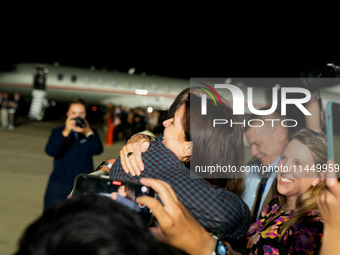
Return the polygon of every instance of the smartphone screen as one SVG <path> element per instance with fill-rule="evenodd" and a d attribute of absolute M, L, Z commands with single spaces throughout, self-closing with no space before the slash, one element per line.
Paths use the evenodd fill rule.
<path fill-rule="evenodd" d="M 144 204 L 140 204 L 135 201 L 138 197 L 146 195 L 155 198 L 157 197 L 157 193 L 151 188 L 134 181 L 129 181 L 118 179 L 111 179 L 106 176 L 98 176 L 83 174 L 81 174 L 76 177 L 74 185 L 74 194 L 95 194 L 109 197 L 119 203 L 137 213 L 141 216 L 146 224 L 151 224 L 152 220 L 152 212 Z"/>
<path fill-rule="evenodd" d="M 338 103 L 333 102 L 329 102 L 327 106 L 326 117 L 326 124 L 328 152 L 328 158 L 330 159 L 334 159 L 336 164 L 340 164 L 340 104 Z M 339 174 L 340 174 L 338 171 L 338 177 L 340 177 Z"/>

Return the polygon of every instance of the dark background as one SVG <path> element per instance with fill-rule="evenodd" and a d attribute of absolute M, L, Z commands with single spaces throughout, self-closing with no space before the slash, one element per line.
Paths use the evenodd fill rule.
<path fill-rule="evenodd" d="M 239 52 L 235 49 L 227 48 L 222 52 L 197 51 L 193 48 L 177 47 L 177 51 L 169 44 L 162 42 L 153 43 L 117 44 L 110 41 L 99 40 L 94 43 L 87 42 L 86 40 L 70 39 L 66 36 L 65 40 L 59 41 L 49 37 L 43 40 L 38 40 L 34 37 L 24 41 L 20 39 L 16 40 L 3 41 L 2 52 L 0 59 L 0 67 L 10 63 L 25 62 L 34 62 L 51 64 L 57 61 L 61 65 L 74 66 L 88 68 L 93 65 L 98 69 L 107 68 L 107 70 L 115 70 L 126 72 L 132 67 L 136 68 L 136 73 L 146 72 L 146 74 L 183 78 L 198 77 L 299 77 L 300 73 L 311 65 L 322 65 L 330 61 L 340 61 L 340 53 L 330 50 L 329 54 L 308 54 L 303 54 L 307 49 L 283 52 L 273 52 L 269 50 L 255 51 L 250 50 Z"/>
<path fill-rule="evenodd" d="M 133 67 L 136 69 L 136 73 L 146 72 L 147 75 L 154 75 L 183 78 L 198 77 L 286 77 L 296 78 L 300 76 L 301 72 L 312 66 L 323 65 L 331 61 L 339 61 L 340 58 L 319 59 L 315 60 L 296 59 L 295 61 L 279 60 L 281 59 L 264 61 L 236 59 L 228 62 L 209 63 L 207 62 L 200 64 L 192 60 L 192 62 L 185 60 L 188 58 L 184 55 L 175 60 L 172 56 L 161 55 L 163 56 L 142 56 L 139 54 L 124 55 L 120 54 L 108 54 L 104 57 L 86 57 L 87 53 L 79 57 L 66 54 L 62 55 L 54 56 L 55 54 L 47 52 L 28 51 L 17 55 L 16 54 L 1 60 L 1 66 L 12 63 L 27 62 L 31 62 L 52 64 L 57 61 L 60 65 L 88 68 L 95 66 L 96 70 L 104 68 L 108 70 L 117 70 L 122 72 L 126 72 Z"/>
<path fill-rule="evenodd" d="M 12 63 L 25 62 L 32 62 L 52 64 L 57 61 L 61 65 L 89 68 L 93 65 L 97 69 L 117 70 L 125 73 L 132 67 L 136 68 L 136 73 L 146 72 L 147 75 L 155 75 L 184 78 L 197 77 L 290 77 L 294 78 L 299 77 L 302 71 L 312 66 L 323 65 L 331 61 L 340 61 L 340 55 L 334 47 L 322 48 L 322 52 L 316 46 L 311 50 L 301 47 L 292 50 L 278 47 L 274 51 L 270 48 L 250 48 L 246 51 L 233 48 L 227 44 L 221 50 L 217 47 L 215 51 L 208 47 L 203 47 L 205 42 L 187 48 L 185 43 L 178 43 L 174 44 L 170 41 L 162 41 L 155 39 L 151 44 L 147 37 L 136 40 L 130 40 L 130 43 L 117 43 L 118 38 L 107 39 L 105 34 L 93 36 L 85 31 L 81 34 L 58 34 L 57 30 L 47 37 L 43 30 L 39 33 L 24 37 L 5 39 L 3 43 L 0 60 L 0 69 Z M 64 115 L 64 109 L 57 108 L 60 115 Z M 99 40 L 92 40 L 97 36 Z M 325 49 L 329 49 L 327 55 Z"/>

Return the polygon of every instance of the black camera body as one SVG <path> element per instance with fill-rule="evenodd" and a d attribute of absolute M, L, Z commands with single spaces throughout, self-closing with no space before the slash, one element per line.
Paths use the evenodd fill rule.
<path fill-rule="evenodd" d="M 85 128 L 86 126 L 86 124 L 84 120 L 81 116 L 79 116 L 73 119 L 74 120 L 76 121 L 76 126 L 81 128 Z"/>
<path fill-rule="evenodd" d="M 302 72 L 300 75 L 302 84 L 304 88 L 308 89 L 309 91 L 313 91 L 319 89 L 323 87 L 333 86 L 339 84 L 340 80 L 340 64 L 336 62 L 332 63 L 328 63 L 325 65 L 317 65 L 310 67 Z"/>

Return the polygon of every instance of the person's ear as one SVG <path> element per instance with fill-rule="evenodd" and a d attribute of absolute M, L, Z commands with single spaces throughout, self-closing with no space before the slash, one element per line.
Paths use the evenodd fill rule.
<path fill-rule="evenodd" d="M 284 127 L 283 127 L 280 125 L 279 125 L 275 127 L 274 132 L 276 137 L 279 142 L 282 142 L 286 140 L 286 133 Z"/>
<path fill-rule="evenodd" d="M 320 180 L 318 177 L 317 179 L 315 179 L 312 183 L 313 188 L 314 187 L 318 184 L 319 184 Z"/>
<path fill-rule="evenodd" d="M 185 148 L 184 153 L 185 157 L 190 157 L 191 155 L 191 142 L 185 142 Z"/>

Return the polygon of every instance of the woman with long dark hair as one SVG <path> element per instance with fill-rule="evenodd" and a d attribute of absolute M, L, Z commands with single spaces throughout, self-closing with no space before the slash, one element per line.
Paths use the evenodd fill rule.
<path fill-rule="evenodd" d="M 249 226 L 250 218 L 250 212 L 248 206 L 238 197 L 244 192 L 244 178 L 236 178 L 232 173 L 223 172 L 216 174 L 216 172 L 202 173 L 190 171 L 190 167 L 194 170 L 198 166 L 225 166 L 232 165 L 238 170 L 243 162 L 243 132 L 241 126 L 219 126 L 213 127 L 213 118 L 233 119 L 237 123 L 236 117 L 232 115 L 232 108 L 223 100 L 217 109 L 212 99 L 207 99 L 208 115 L 201 115 L 200 107 L 202 94 L 200 89 L 186 89 L 178 95 L 169 111 L 170 118 L 162 123 L 165 127 L 164 135 L 158 136 L 143 155 L 145 169 L 140 176 L 132 176 L 124 172 L 121 162 L 121 156 L 117 160 L 109 172 L 110 177 L 131 180 L 139 180 L 142 176 L 164 180 L 171 185 L 179 198 L 197 221 L 207 230 L 225 239 L 237 241 L 241 240 Z M 123 155 L 127 158 L 133 157 L 133 152 Z"/>

